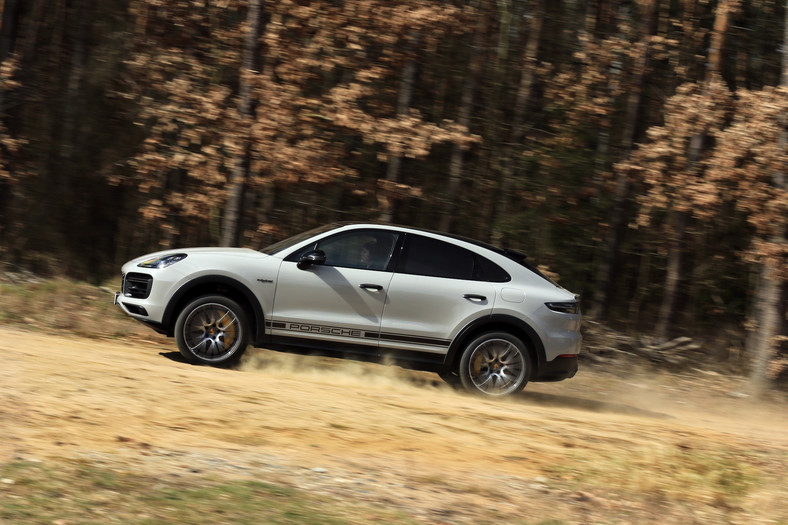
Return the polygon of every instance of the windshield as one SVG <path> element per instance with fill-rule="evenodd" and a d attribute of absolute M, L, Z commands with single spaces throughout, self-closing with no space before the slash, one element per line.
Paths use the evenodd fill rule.
<path fill-rule="evenodd" d="M 328 231 L 337 227 L 337 224 L 327 224 L 305 232 L 300 233 L 270 245 L 260 250 L 263 254 L 272 255 L 278 253 L 312 237 L 321 233 Z"/>

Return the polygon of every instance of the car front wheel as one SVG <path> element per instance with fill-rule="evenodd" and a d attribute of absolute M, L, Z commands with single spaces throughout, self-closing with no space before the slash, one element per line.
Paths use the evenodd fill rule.
<path fill-rule="evenodd" d="M 245 311 L 237 302 L 222 296 L 203 296 L 192 301 L 182 310 L 177 319 L 175 329 L 175 337 L 180 353 L 190 362 L 195 364 L 220 365 L 226 366 L 237 362 L 247 347 L 249 340 L 249 325 Z"/>
<path fill-rule="evenodd" d="M 528 381 L 530 370 L 530 360 L 527 348 L 519 338 L 505 332 L 490 332 L 477 337 L 466 346 L 461 357 L 459 369 L 459 377 L 465 389 L 471 392 L 492 396 L 502 396 L 514 394 L 522 390 Z"/>

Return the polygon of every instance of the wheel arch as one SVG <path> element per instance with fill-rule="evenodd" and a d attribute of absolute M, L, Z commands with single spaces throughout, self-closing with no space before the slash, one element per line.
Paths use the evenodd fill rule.
<path fill-rule="evenodd" d="M 488 317 L 477 319 L 462 329 L 452 342 L 444 360 L 444 366 L 446 370 L 455 370 L 461 357 L 462 350 L 469 341 L 482 333 L 494 331 L 501 331 L 509 333 L 521 339 L 531 351 L 531 357 L 537 373 L 543 366 L 546 361 L 546 355 L 544 345 L 539 335 L 527 322 L 512 316 L 501 314 L 495 314 Z"/>
<path fill-rule="evenodd" d="M 188 302 L 200 296 L 214 294 L 225 296 L 233 300 L 246 309 L 251 318 L 251 322 L 253 331 L 251 341 L 253 345 L 261 340 L 265 332 L 265 324 L 264 313 L 258 300 L 249 288 L 235 279 L 219 275 L 210 275 L 197 278 L 185 284 L 174 293 L 165 310 L 162 322 L 168 336 L 174 336 L 175 321 L 179 313 Z"/>

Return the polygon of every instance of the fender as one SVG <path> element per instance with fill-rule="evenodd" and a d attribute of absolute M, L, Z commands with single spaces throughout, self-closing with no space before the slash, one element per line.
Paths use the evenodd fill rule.
<path fill-rule="evenodd" d="M 510 331 L 514 328 L 515 335 L 521 335 L 516 332 L 525 334 L 525 341 L 535 353 L 537 371 L 546 363 L 546 355 L 543 342 L 537 333 L 527 322 L 515 317 L 503 314 L 494 314 L 492 315 L 474 320 L 463 328 L 454 339 L 444 359 L 444 366 L 449 367 L 454 363 L 464 345 L 471 336 L 483 331 L 496 330 Z"/>
<path fill-rule="evenodd" d="M 228 288 L 240 294 L 252 308 L 254 317 L 253 321 L 256 337 L 252 340 L 253 345 L 262 341 L 265 335 L 265 324 L 264 313 L 258 300 L 248 287 L 235 279 L 229 277 L 217 275 L 207 275 L 187 282 L 173 294 L 165 310 L 161 324 L 167 328 L 167 335 L 173 336 L 174 318 L 181 305 L 188 299 L 207 293 L 222 293 L 216 288 L 223 287 Z"/>

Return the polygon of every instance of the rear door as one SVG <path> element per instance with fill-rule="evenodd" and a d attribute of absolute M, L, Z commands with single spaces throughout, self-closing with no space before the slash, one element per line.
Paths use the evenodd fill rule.
<path fill-rule="evenodd" d="M 494 305 L 496 289 L 495 284 L 480 277 L 480 271 L 484 265 L 475 253 L 462 247 L 435 238 L 413 234 L 407 234 L 400 262 L 390 282 L 380 333 L 380 347 L 446 354 L 449 346 L 460 329 L 475 319 L 490 315 Z"/>

